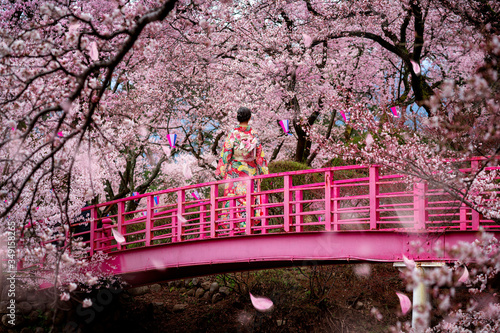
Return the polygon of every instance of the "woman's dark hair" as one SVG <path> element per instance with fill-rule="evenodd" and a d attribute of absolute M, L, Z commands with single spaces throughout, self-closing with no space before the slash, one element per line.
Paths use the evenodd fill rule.
<path fill-rule="evenodd" d="M 237 119 L 239 122 L 243 122 L 248 121 L 251 117 L 251 110 L 248 108 L 244 107 L 240 107 L 237 112 Z"/>

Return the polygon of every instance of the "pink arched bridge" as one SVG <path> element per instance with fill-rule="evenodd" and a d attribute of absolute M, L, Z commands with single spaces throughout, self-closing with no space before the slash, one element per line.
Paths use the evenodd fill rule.
<path fill-rule="evenodd" d="M 404 255 L 417 261 L 452 261 L 446 250 L 461 241 L 473 242 L 480 228 L 500 234 L 500 225 L 468 207 L 439 187 L 398 174 L 385 173 L 377 166 L 343 166 L 330 168 L 297 171 L 192 185 L 139 195 L 84 208 L 90 216 L 90 230 L 74 233 L 74 237 L 87 237 L 91 255 L 98 251 L 109 252 L 114 272 L 132 285 L 137 285 L 179 278 L 232 271 L 352 261 L 400 262 Z M 244 196 L 223 197 L 223 189 L 226 183 L 241 181 L 247 188 Z M 479 157 L 460 170 L 466 173 L 476 168 L 480 162 Z M 489 173 L 498 167 L 484 168 Z"/>

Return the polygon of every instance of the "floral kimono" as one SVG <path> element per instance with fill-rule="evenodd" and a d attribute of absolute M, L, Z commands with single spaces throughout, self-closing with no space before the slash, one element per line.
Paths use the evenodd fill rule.
<path fill-rule="evenodd" d="M 216 171 L 216 175 L 220 175 L 225 179 L 231 179 L 264 174 L 268 174 L 267 162 L 264 157 L 264 153 L 260 142 L 255 131 L 249 126 L 239 126 L 230 132 L 225 141 L 219 162 Z M 245 182 L 235 182 L 231 183 L 227 183 L 224 192 L 224 196 L 242 196 L 246 195 L 246 186 Z M 240 207 L 246 205 L 246 199 L 240 197 L 235 204 Z M 238 213 L 237 217 L 246 217 L 245 213 L 242 214 Z M 229 208 L 229 201 L 227 201 L 224 207 Z M 239 227 L 244 227 L 246 223 L 242 222 Z M 256 211 L 255 215 L 260 217 L 260 212 Z M 227 214 L 223 214 L 223 218 L 227 218 Z"/>

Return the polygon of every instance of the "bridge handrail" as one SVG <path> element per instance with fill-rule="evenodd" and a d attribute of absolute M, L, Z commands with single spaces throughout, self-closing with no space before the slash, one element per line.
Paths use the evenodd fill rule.
<path fill-rule="evenodd" d="M 500 228 L 493 221 L 484 219 L 479 213 L 437 191 L 428 188 L 427 183 L 416 180 L 412 189 L 403 188 L 407 175 L 397 174 L 379 175 L 380 165 L 353 165 L 285 172 L 251 177 L 214 181 L 147 193 L 85 207 L 81 211 L 91 211 L 89 237 L 91 255 L 96 250 L 124 250 L 133 246 L 152 246 L 156 244 L 180 242 L 218 237 L 227 237 L 277 232 L 332 231 L 366 230 L 371 231 L 383 230 L 388 231 L 405 229 L 413 230 L 477 230 L 480 224 L 488 228 Z M 244 182 L 247 190 L 245 195 L 225 197 L 219 195 L 220 186 L 235 182 Z M 334 179 L 338 171 L 367 170 L 356 178 Z M 294 175 L 321 174 L 322 181 L 318 182 L 319 177 L 312 177 L 307 184 L 293 184 Z M 268 179 L 278 179 L 280 187 L 261 190 L 259 186 L 254 190 L 254 186 Z M 125 211 L 125 202 L 144 199 L 146 205 L 129 212 Z M 109 229 L 115 229 L 128 239 L 123 245 L 116 243 Z M 208 198 L 185 198 L 189 191 L 203 189 Z M 178 197 L 174 201 L 155 204 L 154 198 L 174 194 Z M 111 215 L 99 217 L 97 212 L 104 207 L 114 210 Z"/>
<path fill-rule="evenodd" d="M 219 185 L 241 181 L 248 178 L 235 178 L 236 179 L 219 180 L 197 184 L 187 185 L 179 187 L 136 195 L 132 197 L 128 197 L 102 203 L 95 205 L 83 206 L 82 211 L 90 210 L 92 208 L 98 208 L 132 200 L 136 200 L 147 197 L 152 195 L 156 196 L 157 195 L 176 192 L 180 190 L 190 190 L 202 187 L 207 187 L 213 185 Z M 292 171 L 276 173 L 264 175 L 258 175 L 247 177 L 255 180 L 280 177 L 280 176 L 291 175 L 289 176 L 316 173 L 321 173 L 325 171 L 337 171 L 350 170 L 365 169 L 370 166 L 358 165 L 354 165 L 352 166 L 341 166 L 315 169 L 311 169 Z M 378 166 L 377 164 L 372 166 Z"/>

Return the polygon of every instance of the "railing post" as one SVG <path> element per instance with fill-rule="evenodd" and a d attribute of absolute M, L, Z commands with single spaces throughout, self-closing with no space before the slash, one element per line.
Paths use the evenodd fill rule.
<path fill-rule="evenodd" d="M 296 213 L 295 220 L 295 231 L 298 232 L 302 232 L 303 230 L 303 224 L 304 216 L 300 213 L 303 213 L 303 191 L 298 189 L 295 193 L 295 202 L 296 200 L 295 209 L 295 215 Z"/>
<path fill-rule="evenodd" d="M 253 182 L 254 182 L 252 178 L 248 178 L 246 181 L 246 208 L 245 206 L 246 214 L 246 234 L 249 235 L 253 232 L 251 232 L 251 228 L 252 202 L 253 186 Z"/>
<path fill-rule="evenodd" d="M 268 231 L 267 227 L 269 222 L 268 219 L 268 215 L 269 211 L 267 206 L 268 202 L 268 195 L 267 193 L 260 196 L 261 200 L 261 206 L 265 206 L 262 208 L 262 212 L 263 216 L 261 220 L 262 230 L 262 234 L 266 234 L 269 232 Z"/>
<path fill-rule="evenodd" d="M 331 221 L 332 215 L 332 191 L 333 175 L 334 177 L 333 171 L 329 170 L 325 172 L 325 230 L 327 231 L 331 231 L 332 223 L 332 219 Z"/>
<path fill-rule="evenodd" d="M 480 213 L 474 209 L 471 209 L 472 229 L 473 230 L 475 231 L 479 229 L 480 219 Z M 477 160 L 472 160 L 471 163 L 471 175 L 479 170 L 479 161 Z"/>
<path fill-rule="evenodd" d="M 184 189 L 180 189 L 179 191 L 178 189 L 177 211 L 177 233 L 176 237 L 178 242 L 182 242 L 183 224 L 182 226 L 181 216 L 183 219 L 183 214 L 185 210 L 184 204 L 185 196 L 185 191 Z"/>
<path fill-rule="evenodd" d="M 218 184 L 212 184 L 210 190 L 210 237 L 215 239 L 216 235 L 216 228 L 217 212 L 216 210 L 217 206 L 218 188 Z"/>
<path fill-rule="evenodd" d="M 333 216 L 333 229 L 334 231 L 338 231 L 340 230 L 339 215 L 340 217 L 339 208 L 340 187 L 336 186 L 334 181 L 332 181 L 332 186 L 333 186 L 332 190 L 333 208 L 332 212 Z M 333 178 L 333 172 L 332 174 L 332 180 Z"/>
<path fill-rule="evenodd" d="M 200 239 L 205 239 L 206 237 L 205 232 L 206 230 L 205 225 L 205 221 L 207 216 L 206 212 L 208 205 L 204 204 L 200 206 Z"/>
<path fill-rule="evenodd" d="M 234 220 L 236 216 L 235 211 L 235 200 L 236 199 L 233 198 L 229 199 L 229 212 L 228 217 L 229 215 L 229 236 L 234 236 L 234 231 L 235 225 Z"/>
<path fill-rule="evenodd" d="M 125 202 L 119 202 L 118 205 L 117 227 L 117 229 L 125 238 L 126 232 L 126 227 L 122 224 L 124 224 L 124 216 L 125 206 Z M 118 243 L 117 244 L 117 249 L 120 250 L 122 249 L 122 245 Z M 124 231 L 125 228 L 125 233 Z"/>
<path fill-rule="evenodd" d="M 153 196 L 149 195 L 148 194 L 147 201 L 146 217 L 145 234 L 145 246 L 147 247 L 151 245 L 151 225 L 153 222 L 152 217 L 154 210 L 154 201 Z"/>
<path fill-rule="evenodd" d="M 370 204 L 369 202 L 370 212 L 370 230 L 374 230 L 378 229 L 378 223 L 380 215 L 378 210 L 379 208 L 379 183 L 378 185 L 379 177 L 379 170 L 378 166 L 370 166 L 369 171 L 369 198 Z"/>
<path fill-rule="evenodd" d="M 98 217 L 97 214 L 97 209 L 94 207 L 92 207 L 91 210 L 91 220 L 89 221 L 90 225 L 90 254 L 91 256 L 94 254 L 95 242 L 96 225 Z"/>
<path fill-rule="evenodd" d="M 468 208 L 463 202 L 460 208 L 460 230 L 463 231 L 467 230 L 467 212 Z"/>
<path fill-rule="evenodd" d="M 427 183 L 420 181 L 414 184 L 414 225 L 416 229 L 426 229 L 426 223 L 428 219 L 427 204 L 426 196 L 427 188 Z"/>
<path fill-rule="evenodd" d="M 291 211 L 291 206 L 290 202 L 293 195 L 290 190 L 293 185 L 292 183 L 293 181 L 291 176 L 289 175 L 285 175 L 284 178 L 284 189 L 283 187 L 284 195 L 284 203 L 283 201 L 284 209 L 284 229 L 285 233 L 290 231 L 291 217 L 290 215 L 292 210 Z"/>

